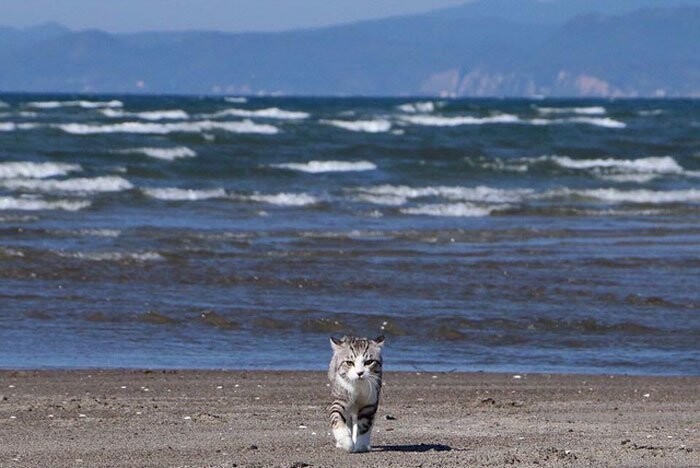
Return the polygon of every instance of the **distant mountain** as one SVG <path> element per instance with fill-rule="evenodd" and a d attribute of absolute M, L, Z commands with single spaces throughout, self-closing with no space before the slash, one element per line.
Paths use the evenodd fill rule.
<path fill-rule="evenodd" d="M 487 0 L 419 15 L 376 20 L 318 29 L 272 33 L 233 34 L 213 32 L 110 34 L 95 30 L 71 31 L 54 24 L 23 30 L 0 28 L 0 90 L 5 91 L 221 94 L 362 95 L 527 96 L 700 96 L 700 4 L 677 6 L 673 0 Z M 571 12 L 602 12 L 566 18 Z M 670 5 L 663 8 L 635 9 L 659 4 Z"/>

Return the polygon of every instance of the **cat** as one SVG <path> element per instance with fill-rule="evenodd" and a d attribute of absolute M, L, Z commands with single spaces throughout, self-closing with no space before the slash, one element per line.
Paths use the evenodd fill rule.
<path fill-rule="evenodd" d="M 382 383 L 382 358 L 381 353 L 385 338 L 381 335 L 373 340 L 362 338 L 345 336 L 340 339 L 332 337 L 330 339 L 333 355 L 329 365 L 328 376 L 331 382 L 333 402 L 329 408 L 330 422 L 337 447 L 349 452 L 366 452 L 370 450 L 370 439 L 373 422 L 378 406 Z"/>

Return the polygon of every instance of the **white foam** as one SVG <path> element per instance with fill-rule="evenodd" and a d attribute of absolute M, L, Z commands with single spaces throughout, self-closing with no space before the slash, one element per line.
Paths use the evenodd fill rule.
<path fill-rule="evenodd" d="M 226 197 L 226 193 L 224 189 L 192 189 L 170 188 L 146 188 L 141 191 L 151 198 L 155 198 L 160 200 L 177 201 L 195 201 Z"/>
<path fill-rule="evenodd" d="M 468 125 L 501 124 L 510 124 L 522 122 L 518 116 L 510 114 L 501 114 L 487 117 L 459 116 L 450 117 L 433 115 L 410 115 L 399 117 L 404 121 L 412 124 L 424 126 L 449 127 Z"/>
<path fill-rule="evenodd" d="M 26 123 L 4 122 L 0 122 L 0 131 L 9 132 L 19 130 L 30 130 L 38 127 L 38 124 L 34 123 Z"/>
<path fill-rule="evenodd" d="M 429 113 L 434 112 L 436 105 L 431 101 L 420 101 L 422 102 L 406 103 L 396 107 L 403 112 L 410 113 Z"/>
<path fill-rule="evenodd" d="M 163 256 L 156 252 L 57 252 L 59 256 L 95 261 L 120 261 L 124 260 L 143 261 L 162 261 L 166 259 Z"/>
<path fill-rule="evenodd" d="M 0 185 L 11 190 L 19 190 L 37 192 L 70 192 L 85 193 L 108 192 L 117 192 L 131 189 L 134 186 L 127 180 L 117 176 L 105 176 L 93 178 L 77 178 L 61 180 L 45 179 L 20 179 L 0 180 Z"/>
<path fill-rule="evenodd" d="M 360 202 L 364 202 L 378 205 L 391 206 L 399 206 L 403 205 L 408 201 L 407 197 L 399 195 L 383 194 L 362 193 L 357 195 L 353 196 L 353 199 Z"/>
<path fill-rule="evenodd" d="M 580 123 L 603 127 L 608 128 L 613 128 L 617 129 L 626 128 L 626 123 L 610 118 L 577 117 L 572 118 L 566 119 L 562 123 Z"/>
<path fill-rule="evenodd" d="M 316 204 L 320 201 L 316 197 L 303 193 L 280 193 L 276 194 L 255 194 L 243 197 L 242 198 L 253 201 L 266 203 L 281 206 L 304 206 Z"/>
<path fill-rule="evenodd" d="M 53 210 L 76 211 L 90 206 L 92 204 L 88 201 L 80 200 L 45 200 L 37 198 L 30 198 L 0 197 L 0 210 L 36 211 Z"/>
<path fill-rule="evenodd" d="M 6 108 L 10 107 L 9 104 L 3 101 L 0 101 L 0 108 Z"/>
<path fill-rule="evenodd" d="M 666 112 L 662 109 L 653 109 L 651 110 L 642 110 L 638 112 L 638 115 L 643 116 L 656 116 L 664 114 Z"/>
<path fill-rule="evenodd" d="M 267 118 L 270 119 L 295 120 L 299 120 L 309 118 L 310 114 L 306 112 L 285 110 L 274 107 L 273 108 L 269 108 L 253 110 L 233 108 L 224 110 L 210 115 L 215 118 L 231 116 L 240 117 Z"/>
<path fill-rule="evenodd" d="M 630 173 L 669 174 L 679 174 L 684 172 L 683 168 L 680 166 L 674 158 L 668 156 L 662 157 L 653 157 L 641 158 L 632 160 L 607 158 L 605 159 L 573 159 L 567 156 L 551 156 L 550 159 L 558 165 L 565 168 L 576 169 L 601 169 L 605 168 L 619 170 Z"/>
<path fill-rule="evenodd" d="M 423 215 L 445 217 L 481 217 L 489 215 L 499 207 L 483 207 L 464 202 L 465 203 L 433 204 L 428 204 L 415 207 L 401 209 L 400 211 L 405 214 L 416 215 Z"/>
<path fill-rule="evenodd" d="M 52 109 L 64 107 L 78 107 L 91 109 L 96 108 L 119 108 L 123 107 L 123 103 L 117 100 L 105 101 L 94 101 L 80 100 L 78 101 L 42 101 L 30 102 L 26 104 L 29 107 L 41 109 Z"/>
<path fill-rule="evenodd" d="M 290 163 L 274 164 L 269 167 L 293 170 L 309 173 L 346 172 L 375 170 L 378 167 L 374 163 L 367 161 L 309 161 L 304 163 Z"/>
<path fill-rule="evenodd" d="M 68 124 L 59 124 L 55 126 L 68 133 L 82 135 L 116 133 L 153 134 L 186 133 L 200 133 L 215 130 L 221 130 L 236 133 L 276 134 L 280 131 L 274 126 L 267 124 L 258 124 L 248 120 L 237 122 L 218 122 L 207 120 L 201 121 L 166 123 L 125 122 L 107 125 L 83 124 L 72 123 Z"/>
<path fill-rule="evenodd" d="M 82 171 L 82 167 L 77 164 L 60 163 L 44 162 L 40 163 L 34 162 L 5 162 L 0 164 L 0 179 L 25 178 L 43 178 L 66 175 L 71 172 L 77 172 Z"/>
<path fill-rule="evenodd" d="M 566 107 L 562 108 L 552 107 L 537 107 L 537 112 L 544 114 L 568 114 L 591 115 L 603 115 L 607 112 L 605 108 L 601 106 L 588 106 L 586 107 Z"/>
<path fill-rule="evenodd" d="M 170 161 L 183 158 L 189 158 L 196 157 L 197 153 L 189 148 L 184 146 L 182 147 L 162 148 L 154 147 L 143 147 L 117 151 L 118 153 L 125 154 L 143 154 L 150 157 L 163 160 Z"/>
<path fill-rule="evenodd" d="M 378 133 L 383 133 L 389 131 L 391 128 L 391 122 L 383 119 L 378 119 L 376 120 L 358 120 L 354 121 L 336 120 L 320 120 L 321 123 L 337 127 L 343 129 L 355 132 Z"/>
<path fill-rule="evenodd" d="M 620 203 L 657 204 L 682 203 L 695 203 L 700 202 L 700 189 L 694 189 L 663 191 L 643 190 L 621 190 L 610 188 L 602 188 L 600 189 L 587 189 L 583 190 L 561 189 L 545 193 L 541 198 L 562 197 L 579 197 L 595 199 L 605 202 Z"/>
<path fill-rule="evenodd" d="M 144 120 L 154 121 L 163 120 L 185 120 L 189 119 L 189 114 L 183 110 L 178 109 L 170 110 L 162 110 L 138 112 L 137 113 L 125 112 L 121 110 L 116 110 L 109 108 L 101 109 L 100 112 L 107 117 L 116 118 L 135 117 Z"/>
<path fill-rule="evenodd" d="M 230 97 L 224 97 L 224 101 L 231 103 L 245 103 L 249 100 L 246 97 L 234 96 Z"/>
<path fill-rule="evenodd" d="M 509 203 L 522 201 L 526 197 L 535 192 L 531 189 L 498 189 L 485 186 L 469 187 L 452 187 L 448 186 L 418 187 L 382 185 L 371 187 L 365 187 L 354 189 L 361 195 L 365 195 L 384 197 L 396 197 L 393 201 L 398 202 L 400 198 L 409 199 L 432 197 L 444 198 L 448 200 L 457 201 L 483 202 L 492 203 Z M 366 198 L 368 202 L 372 198 Z"/>

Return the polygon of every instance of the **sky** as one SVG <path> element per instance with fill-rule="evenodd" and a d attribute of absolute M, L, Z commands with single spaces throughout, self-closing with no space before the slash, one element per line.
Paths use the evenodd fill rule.
<path fill-rule="evenodd" d="M 187 30 L 198 29 L 234 32 L 249 31 L 276 31 L 300 28 L 317 27 L 374 18 L 421 12 L 464 3 L 470 0 L 1 0 L 0 25 L 14 27 L 26 27 L 48 22 L 57 22 L 72 29 L 95 28 L 110 32 L 131 32 L 153 30 Z"/>

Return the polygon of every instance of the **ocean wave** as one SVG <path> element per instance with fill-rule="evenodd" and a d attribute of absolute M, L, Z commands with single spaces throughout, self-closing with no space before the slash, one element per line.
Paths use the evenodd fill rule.
<path fill-rule="evenodd" d="M 116 110 L 109 108 L 100 110 L 100 112 L 107 117 L 114 118 L 118 118 L 135 117 L 144 120 L 154 121 L 163 120 L 187 120 L 190 116 L 186 111 L 178 109 L 168 110 L 145 111 L 133 113 L 120 110 Z"/>
<path fill-rule="evenodd" d="M 176 201 L 194 201 L 211 199 L 216 198 L 222 198 L 226 197 L 226 191 L 223 189 L 192 189 L 170 188 L 145 188 L 140 190 L 147 196 L 161 200 Z"/>
<path fill-rule="evenodd" d="M 539 126 L 569 124 L 584 124 L 608 128 L 619 129 L 626 128 L 626 123 L 607 117 L 603 118 L 595 117 L 569 117 L 571 118 L 555 119 L 545 119 L 537 118 L 528 120 L 523 122 Z"/>
<path fill-rule="evenodd" d="M 367 161 L 310 161 L 303 163 L 289 163 L 273 164 L 269 167 L 299 171 L 309 173 L 345 172 L 374 170 L 378 167 L 374 163 Z"/>
<path fill-rule="evenodd" d="M 561 167 L 573 169 L 597 169 L 606 168 L 627 171 L 625 172 L 644 173 L 678 174 L 685 171 L 677 162 L 674 158 L 668 156 L 660 157 L 649 157 L 630 160 L 609 158 L 603 159 L 573 159 L 567 156 L 551 156 L 546 158 L 551 160 Z"/>
<path fill-rule="evenodd" d="M 27 103 L 26 106 L 29 107 L 41 109 L 52 109 L 64 107 L 78 107 L 90 109 L 99 108 L 119 108 L 123 107 L 123 103 L 119 100 L 103 101 L 95 101 L 79 100 L 77 101 L 36 101 Z"/>
<path fill-rule="evenodd" d="M 592 199 L 610 203 L 653 204 L 694 203 L 700 202 L 700 190 L 696 189 L 675 190 L 665 191 L 643 190 L 621 190 L 610 188 L 576 190 L 567 188 L 564 188 L 544 193 L 540 198 L 548 198 L 571 197 Z"/>
<path fill-rule="evenodd" d="M 152 134 L 187 133 L 201 133 L 206 131 L 221 130 L 236 133 L 276 134 L 280 131 L 274 126 L 267 124 L 258 124 L 248 120 L 237 122 L 219 122 L 204 120 L 204 121 L 164 123 L 124 122 L 110 125 L 84 124 L 71 123 L 67 124 L 58 124 L 54 126 L 67 133 L 83 135 L 117 133 Z"/>
<path fill-rule="evenodd" d="M 270 108 L 253 110 L 233 108 L 207 115 L 207 117 L 217 118 L 230 116 L 239 117 L 266 118 L 269 119 L 294 120 L 300 120 L 308 118 L 310 114 L 306 112 L 285 110 L 275 107 Z"/>
<path fill-rule="evenodd" d="M 127 260 L 144 262 L 147 261 L 162 261 L 166 259 L 160 254 L 156 252 L 68 252 L 62 251 L 57 253 L 59 256 L 93 261 L 122 261 Z"/>
<path fill-rule="evenodd" d="M 431 197 L 442 198 L 454 201 L 485 202 L 490 203 L 507 203 L 518 202 L 535 192 L 531 189 L 500 189 L 484 186 L 469 187 L 449 186 L 440 186 L 418 187 L 386 185 L 364 187 L 352 189 L 367 201 L 371 201 L 373 196 L 382 202 L 387 200 L 391 202 L 379 204 L 397 204 L 402 198 L 406 200 Z"/>
<path fill-rule="evenodd" d="M 304 193 L 278 193 L 276 194 L 255 194 L 235 198 L 240 198 L 247 200 L 281 206 L 305 206 L 319 203 L 319 200 L 314 196 Z"/>
<path fill-rule="evenodd" d="M 117 176 L 104 176 L 93 178 L 77 178 L 61 180 L 45 179 L 18 179 L 0 180 L 0 185 L 11 190 L 54 193 L 58 192 L 94 193 L 101 192 L 117 192 L 131 189 L 134 186 L 127 180 Z"/>
<path fill-rule="evenodd" d="M 249 101 L 246 97 L 238 96 L 228 96 L 223 98 L 225 101 L 231 103 L 245 103 Z"/>
<path fill-rule="evenodd" d="M 603 115 L 607 113 L 605 107 L 599 106 L 587 106 L 585 107 L 565 107 L 561 108 L 555 107 L 536 107 L 538 112 L 544 114 L 568 114 L 591 115 Z"/>
<path fill-rule="evenodd" d="M 196 157 L 197 153 L 189 148 L 184 146 L 182 147 L 162 148 L 154 147 L 142 147 L 116 151 L 117 153 L 124 154 L 143 154 L 150 157 L 163 160 L 171 161 L 182 158 L 187 158 Z"/>
<path fill-rule="evenodd" d="M 388 120 L 382 119 L 375 120 L 358 120 L 354 121 L 336 120 L 321 120 L 320 123 L 355 132 L 380 133 L 388 132 L 391 128 L 392 124 Z"/>
<path fill-rule="evenodd" d="M 3 101 L 0 101 L 0 108 L 6 108 L 10 107 L 9 104 Z"/>
<path fill-rule="evenodd" d="M 53 210 L 76 211 L 89 207 L 91 202 L 84 200 L 46 200 L 38 198 L 28 198 L 22 197 L 18 198 L 12 197 L 0 197 L 0 210 L 35 211 Z"/>
<path fill-rule="evenodd" d="M 38 127 L 39 125 L 35 123 L 26 123 L 4 122 L 0 122 L 0 131 L 9 132 L 20 130 L 30 130 Z"/>
<path fill-rule="evenodd" d="M 5 162 L 0 164 L 0 179 L 27 178 L 39 179 L 43 178 L 68 175 L 71 172 L 78 172 L 82 171 L 82 167 L 77 164 L 60 163 L 44 162 L 40 163 L 34 162 Z"/>
<path fill-rule="evenodd" d="M 401 120 L 415 125 L 427 126 L 448 127 L 467 125 L 502 124 L 506 124 L 521 123 L 522 121 L 518 116 L 510 114 L 500 114 L 487 117 L 459 116 L 452 117 L 432 115 L 408 115 L 399 117 Z"/>
<path fill-rule="evenodd" d="M 434 102 L 430 101 L 420 101 L 418 102 L 408 103 L 402 104 L 396 107 L 401 111 L 408 113 L 431 113 L 435 111 L 436 106 Z"/>
<path fill-rule="evenodd" d="M 494 206 L 484 207 L 465 202 L 459 203 L 437 204 L 426 204 L 415 207 L 405 208 L 400 210 L 403 214 L 418 215 L 436 216 L 443 217 L 480 217 L 489 216 L 493 211 L 506 206 Z"/>

